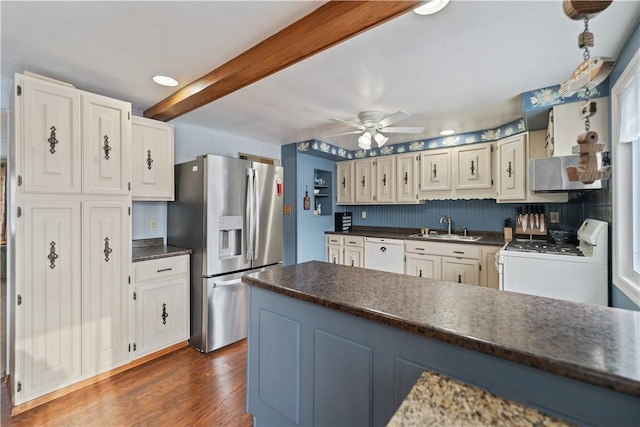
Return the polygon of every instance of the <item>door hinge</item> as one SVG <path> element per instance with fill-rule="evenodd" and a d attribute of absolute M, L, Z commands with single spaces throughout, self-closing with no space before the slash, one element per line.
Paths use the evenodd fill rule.
<path fill-rule="evenodd" d="M 131 207 L 128 207 L 128 215 L 131 216 Z"/>
<path fill-rule="evenodd" d="M 374 167 L 377 163 L 377 161 L 374 160 L 373 163 Z"/>
<path fill-rule="evenodd" d="M 128 112 L 128 120 L 131 120 L 131 114 L 132 113 Z"/>
<path fill-rule="evenodd" d="M 133 300 L 135 301 L 137 298 L 137 294 L 135 291 L 133 294 Z"/>
<path fill-rule="evenodd" d="M 21 96 L 22 90 L 20 85 L 17 85 L 17 96 Z"/>
<path fill-rule="evenodd" d="M 17 178 L 17 185 L 20 186 L 22 185 L 22 179 L 21 175 L 18 175 Z"/>
<path fill-rule="evenodd" d="M 136 350 L 137 346 L 136 348 L 136 343 L 133 343 L 133 351 L 137 351 Z"/>
<path fill-rule="evenodd" d="M 373 200 L 375 201 L 377 196 L 373 196 Z"/>
<path fill-rule="evenodd" d="M 18 381 L 17 384 L 17 392 L 21 392 L 22 386 L 22 385 L 21 381 Z"/>
<path fill-rule="evenodd" d="M 22 211 L 21 207 L 17 207 L 17 216 L 18 218 L 21 217 L 22 213 Z"/>
<path fill-rule="evenodd" d="M 492 144 L 490 147 L 492 154 L 494 150 L 494 146 Z"/>
<path fill-rule="evenodd" d="M 131 277 L 129 274 L 128 279 L 128 284 L 131 284 Z"/>
<path fill-rule="evenodd" d="M 131 352 L 131 344 L 129 344 L 128 347 L 128 351 Z"/>
<path fill-rule="evenodd" d="M 22 303 L 22 297 L 21 295 L 17 295 L 17 304 L 19 307 Z"/>
<path fill-rule="evenodd" d="M 131 182 L 128 182 L 128 190 L 131 191 Z"/>
<path fill-rule="evenodd" d="M 493 187 L 494 183 L 494 181 L 492 178 L 491 180 L 491 184 Z"/>
<path fill-rule="evenodd" d="M 482 271 L 481 265 L 479 265 L 479 271 Z"/>

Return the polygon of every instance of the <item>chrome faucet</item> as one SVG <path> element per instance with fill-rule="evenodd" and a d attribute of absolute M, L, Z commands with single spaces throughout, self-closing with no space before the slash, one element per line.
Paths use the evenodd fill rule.
<path fill-rule="evenodd" d="M 452 234 L 452 229 L 451 231 L 452 223 L 452 219 L 449 217 L 445 215 L 440 218 L 440 223 L 446 222 L 448 226 L 448 233 L 449 235 Z"/>

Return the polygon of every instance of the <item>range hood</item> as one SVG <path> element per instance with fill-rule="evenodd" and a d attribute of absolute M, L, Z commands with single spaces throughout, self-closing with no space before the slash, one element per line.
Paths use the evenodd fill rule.
<path fill-rule="evenodd" d="M 566 171 L 567 166 L 578 166 L 579 155 L 564 156 L 530 159 L 529 172 L 530 191 L 535 192 L 559 192 L 578 191 L 597 190 L 609 187 L 609 180 L 597 180 L 591 184 L 584 184 L 579 181 L 569 181 Z M 598 170 L 602 167 L 610 164 L 608 152 L 600 152 L 596 154 L 597 160 Z"/>

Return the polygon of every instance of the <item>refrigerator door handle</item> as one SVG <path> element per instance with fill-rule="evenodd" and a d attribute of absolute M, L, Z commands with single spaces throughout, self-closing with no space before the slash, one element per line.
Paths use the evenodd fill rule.
<path fill-rule="evenodd" d="M 260 234 L 260 208 L 258 204 L 259 200 L 259 196 L 258 194 L 260 187 L 259 175 L 258 170 L 254 170 L 254 192 L 253 196 L 254 216 L 254 228 L 255 236 L 254 234 L 253 253 L 253 259 L 258 259 L 258 253 Z"/>
<path fill-rule="evenodd" d="M 255 171 L 251 168 L 247 168 L 247 184 L 246 217 L 246 227 L 247 229 L 245 233 L 246 239 L 246 258 L 248 262 L 254 259 L 254 238 L 255 234 L 254 230 L 255 226 L 254 219 L 254 207 L 255 197 L 253 196 L 254 192 L 254 177 Z"/>

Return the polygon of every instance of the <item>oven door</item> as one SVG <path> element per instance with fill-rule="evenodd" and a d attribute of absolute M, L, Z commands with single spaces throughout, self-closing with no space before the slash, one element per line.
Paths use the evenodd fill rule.
<path fill-rule="evenodd" d="M 585 303 L 607 306 L 608 300 L 607 285 L 607 265 L 602 265 L 577 262 L 569 256 L 556 255 L 554 259 L 548 259 L 551 257 L 537 258 L 529 253 L 519 257 L 520 253 L 513 251 L 501 251 L 499 267 L 500 277 L 500 289 L 520 293 Z"/>

